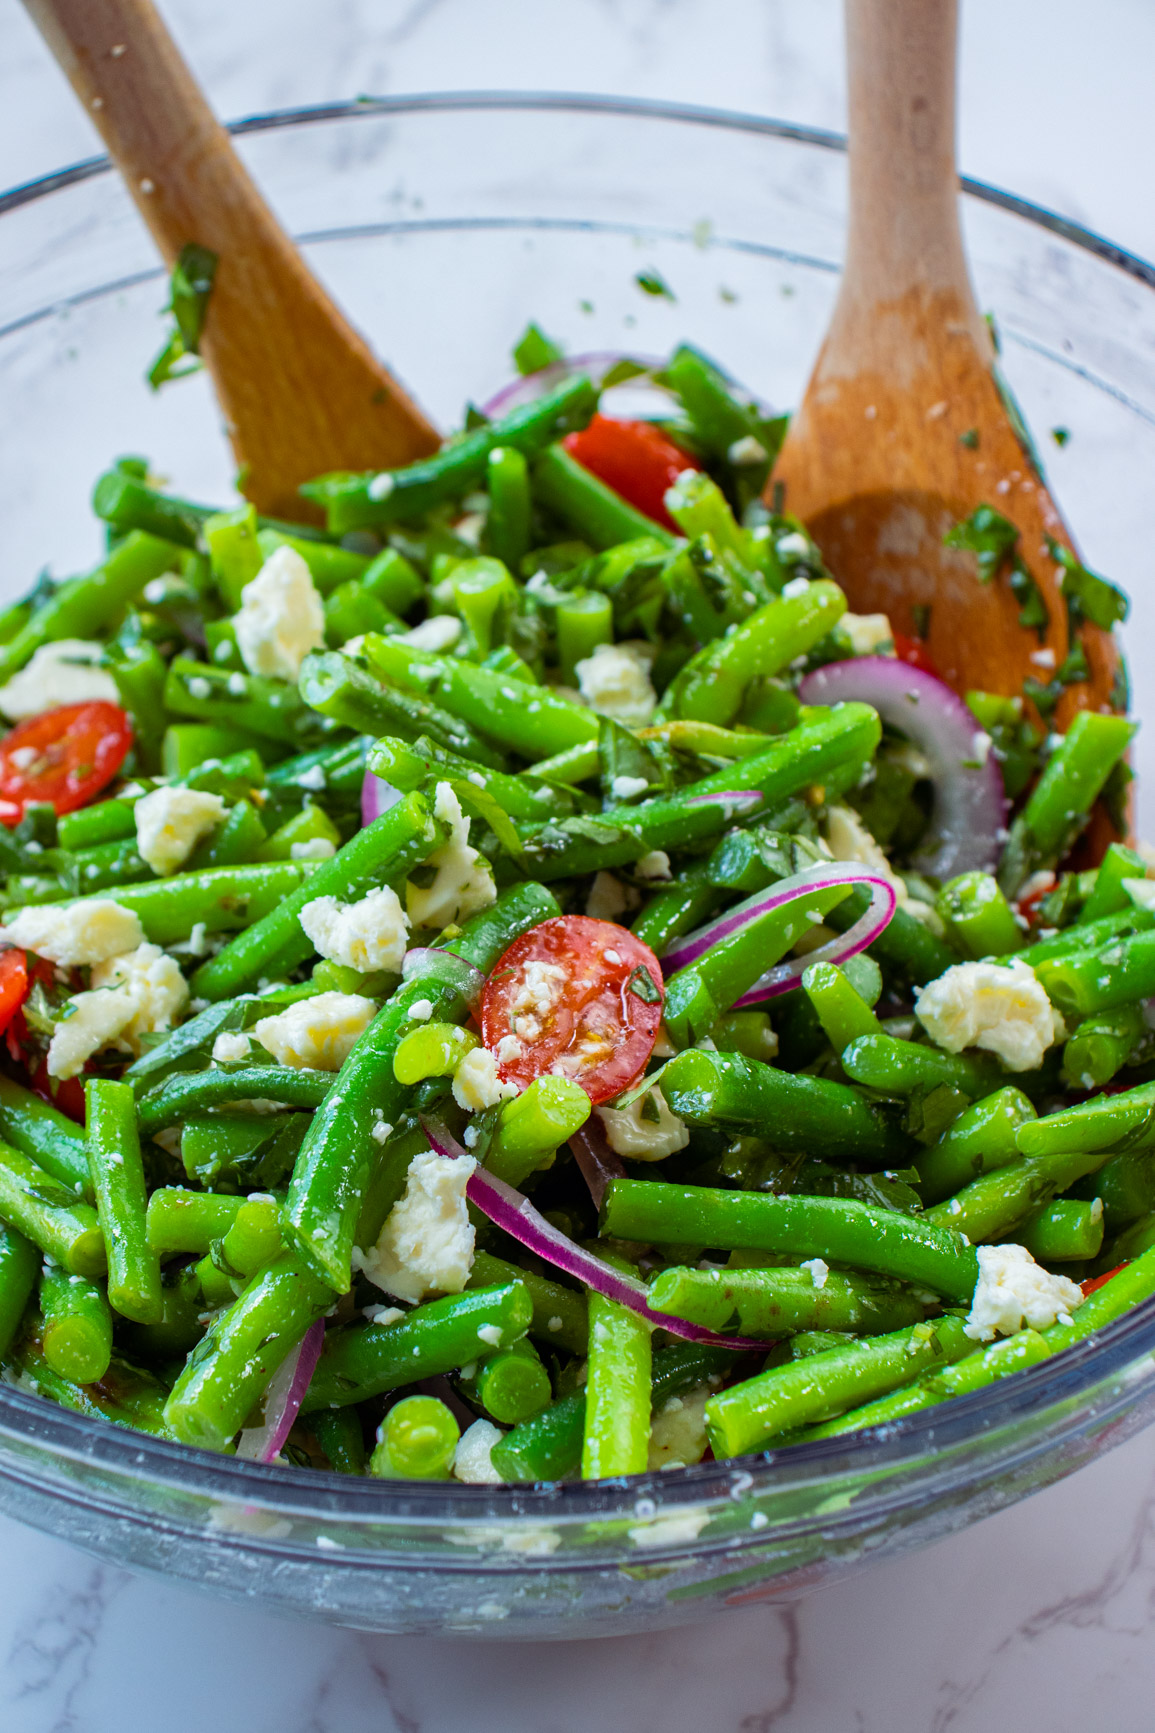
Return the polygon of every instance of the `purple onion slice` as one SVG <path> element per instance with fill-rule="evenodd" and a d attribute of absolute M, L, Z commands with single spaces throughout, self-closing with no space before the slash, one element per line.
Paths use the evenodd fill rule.
<path fill-rule="evenodd" d="M 324 1341 L 324 1320 L 319 1318 L 310 1326 L 273 1375 L 266 1394 L 263 1424 L 243 1431 L 237 1446 L 237 1456 L 267 1464 L 275 1462 L 287 1439 L 314 1374 Z"/>
<path fill-rule="evenodd" d="M 362 825 L 367 826 L 403 798 L 399 790 L 370 771 L 365 771 L 361 793 L 361 809 Z"/>

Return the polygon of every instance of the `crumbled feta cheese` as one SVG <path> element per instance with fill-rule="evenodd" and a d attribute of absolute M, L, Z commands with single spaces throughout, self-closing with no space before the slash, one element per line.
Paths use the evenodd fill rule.
<path fill-rule="evenodd" d="M 643 649 L 630 643 L 597 645 L 592 656 L 575 665 L 582 698 L 596 711 L 629 727 L 640 727 L 650 723 L 657 703 L 657 696 L 650 679 L 650 657 L 647 646 Z"/>
<path fill-rule="evenodd" d="M 453 1071 L 452 1094 L 458 1105 L 468 1112 L 479 1112 L 519 1093 L 516 1085 L 502 1083 L 498 1077 L 495 1056 L 484 1047 L 479 1047 L 466 1054 Z"/>
<path fill-rule="evenodd" d="M 393 491 L 395 484 L 393 475 L 387 470 L 374 475 L 367 485 L 366 491 L 369 498 L 375 502 L 379 502 L 389 497 Z"/>
<path fill-rule="evenodd" d="M 603 1106 L 596 1109 L 606 1133 L 607 1140 L 615 1153 L 636 1161 L 655 1161 L 664 1159 L 689 1144 L 689 1131 L 684 1122 L 672 1112 L 658 1088 L 653 1088 L 621 1111 Z M 656 1111 L 658 1118 L 646 1117 Z"/>
<path fill-rule="evenodd" d="M 193 676 L 188 679 L 187 688 L 189 695 L 194 699 L 200 701 L 208 700 L 212 695 L 212 688 L 211 683 L 201 676 Z"/>
<path fill-rule="evenodd" d="M 215 1039 L 212 1050 L 211 1058 L 219 1063 L 243 1061 L 249 1057 L 251 1048 L 250 1036 L 242 1032 L 221 1032 Z"/>
<path fill-rule="evenodd" d="M 972 750 L 975 763 L 981 767 L 986 765 L 993 745 L 992 737 L 983 730 L 977 730 L 972 738 Z"/>
<path fill-rule="evenodd" d="M 386 1143 L 394 1128 L 392 1124 L 381 1119 L 372 1126 L 371 1137 L 382 1146 Z"/>
<path fill-rule="evenodd" d="M 829 1267 L 823 1259 L 817 1257 L 803 1261 L 799 1267 L 809 1271 L 814 1288 L 819 1290 L 825 1287 L 829 1272 Z"/>
<path fill-rule="evenodd" d="M 620 915 L 639 905 L 641 900 L 639 893 L 632 887 L 624 884 L 612 874 L 606 871 L 599 871 L 595 876 L 588 896 L 585 912 L 587 916 L 597 919 L 614 920 Z"/>
<path fill-rule="evenodd" d="M 495 1348 L 501 1346 L 502 1334 L 501 1327 L 496 1324 L 487 1324 L 477 1328 L 478 1339 Z"/>
<path fill-rule="evenodd" d="M 612 779 L 611 790 L 613 798 L 620 801 L 627 801 L 646 792 L 650 785 L 647 779 L 643 777 L 634 777 L 626 775 L 617 775 Z"/>
<path fill-rule="evenodd" d="M 455 1159 L 427 1151 L 415 1156 L 409 1166 L 406 1193 L 390 1212 L 376 1244 L 363 1258 L 364 1273 L 381 1289 L 415 1304 L 434 1294 L 462 1292 L 473 1261 L 475 1233 L 469 1219 L 465 1188 L 477 1164 L 471 1156 L 460 1156 Z"/>
<path fill-rule="evenodd" d="M 405 951 L 409 921 L 395 892 L 387 886 L 371 891 L 354 903 L 343 903 L 331 895 L 313 899 L 301 909 L 299 919 L 303 930 L 320 956 L 341 965 L 366 973 L 381 970 L 400 971 Z"/>
<path fill-rule="evenodd" d="M 379 1327 L 387 1327 L 403 1319 L 406 1313 L 400 1308 L 391 1306 L 375 1305 L 362 1308 L 362 1314 L 370 1324 Z"/>
<path fill-rule="evenodd" d="M 417 649 L 439 654 L 453 647 L 463 632 L 463 622 L 456 615 L 432 615 L 423 622 L 402 635 L 401 641 Z"/>
<path fill-rule="evenodd" d="M 188 1002 L 188 988 L 178 964 L 155 944 L 141 943 L 134 950 L 95 964 L 91 974 L 91 990 L 74 995 L 70 1001 L 71 1013 L 57 1022 L 47 1056 L 48 1075 L 63 1079 L 78 1075 L 88 1057 L 110 1045 L 139 1057 L 142 1050 L 142 1036 L 167 1030 Z"/>
<path fill-rule="evenodd" d="M 304 558 L 290 546 L 279 546 L 263 565 L 255 578 L 243 588 L 240 609 L 233 622 L 242 659 L 250 673 L 296 682 L 306 653 L 325 647 L 323 604 Z"/>
<path fill-rule="evenodd" d="M 641 857 L 634 865 L 634 871 L 639 878 L 651 881 L 667 880 L 671 878 L 671 865 L 669 856 L 664 850 L 654 850 Z"/>
<path fill-rule="evenodd" d="M 513 1062 L 522 1056 L 524 1050 L 521 1042 L 516 1035 L 511 1034 L 501 1038 L 495 1049 L 495 1058 L 499 1064 L 505 1064 Z"/>
<path fill-rule="evenodd" d="M 475 1485 L 504 1485 L 502 1477 L 492 1463 L 492 1449 L 504 1436 L 503 1431 L 484 1418 L 475 1421 L 462 1435 L 457 1446 L 453 1466 L 454 1477 L 463 1483 Z"/>
<path fill-rule="evenodd" d="M 731 443 L 727 451 L 727 461 L 735 467 L 755 466 L 766 461 L 768 453 L 762 444 L 754 435 L 747 435 Z"/>
<path fill-rule="evenodd" d="M 449 839 L 430 855 L 427 865 L 435 869 L 434 881 L 427 887 L 419 887 L 410 882 L 406 885 L 406 905 L 409 918 L 414 925 L 441 928 L 453 922 L 458 922 L 495 902 L 496 890 L 489 865 L 468 842 L 470 822 L 463 814 L 456 796 L 448 783 L 439 782 L 436 787 L 433 815 L 449 828 Z"/>
<path fill-rule="evenodd" d="M 309 767 L 296 778 L 297 786 L 310 791 L 319 792 L 326 787 L 326 775 L 322 764 L 316 764 Z"/>
<path fill-rule="evenodd" d="M 109 898 L 92 898 L 64 906 L 48 905 L 24 908 L 9 922 L 0 928 L 0 941 L 30 951 L 62 967 L 89 966 L 134 949 L 143 942 L 143 932 L 137 915 Z"/>
<path fill-rule="evenodd" d="M 775 549 L 779 559 L 789 563 L 810 560 L 812 556 L 812 546 L 807 536 L 800 531 L 792 531 L 778 538 Z"/>
<path fill-rule="evenodd" d="M 702 1459 L 708 1442 L 704 1413 L 706 1403 L 715 1392 L 711 1385 L 705 1381 L 680 1396 L 669 1398 L 654 1414 L 651 1423 L 648 1452 L 647 1469 L 652 1472 L 694 1465 Z"/>
<path fill-rule="evenodd" d="M 884 650 L 894 654 L 893 633 L 888 616 L 883 613 L 859 615 L 847 611 L 838 622 L 839 630 L 849 643 L 855 657 L 878 654 Z"/>
<path fill-rule="evenodd" d="M 99 665 L 105 647 L 99 643 L 75 639 L 64 639 L 43 645 L 36 650 L 26 666 L 0 688 L 0 712 L 11 721 L 18 722 L 63 705 L 101 700 L 119 704 L 118 688 L 111 675 Z"/>
<path fill-rule="evenodd" d="M 433 1009 L 432 1002 L 427 997 L 413 1002 L 408 1009 L 408 1019 L 415 1021 L 427 1021 L 431 1018 Z"/>
<path fill-rule="evenodd" d="M 794 599 L 806 594 L 810 586 L 810 580 L 802 574 L 786 582 L 781 593 L 783 599 Z"/>
<path fill-rule="evenodd" d="M 510 999 L 508 1009 L 514 1034 L 523 1041 L 535 1041 L 540 1037 L 544 1023 L 561 997 L 568 978 L 567 972 L 563 966 L 531 958 L 525 965 L 516 989 Z"/>
<path fill-rule="evenodd" d="M 295 861 L 318 861 L 330 859 L 336 854 L 336 846 L 332 839 L 324 835 L 292 842 L 290 846 L 290 858 Z"/>
<path fill-rule="evenodd" d="M 915 989 L 916 1015 L 935 1043 L 952 1054 L 972 1045 L 994 1052 L 1011 1071 L 1020 1072 L 1039 1068 L 1047 1048 L 1066 1035 L 1065 1027 L 1030 966 L 1018 957 L 1008 967 L 989 962 L 969 962 L 952 966 L 921 990 Z"/>
<path fill-rule="evenodd" d="M 181 867 L 198 843 L 221 823 L 226 813 L 226 804 L 220 795 L 178 786 L 162 786 L 141 798 L 133 808 L 138 850 L 145 863 L 159 876 L 167 876 Z"/>
<path fill-rule="evenodd" d="M 892 886 L 900 906 L 907 906 L 911 901 L 905 881 L 893 871 L 886 855 L 853 808 L 837 803 L 828 810 L 826 822 L 826 842 L 832 856 L 836 861 L 855 862 L 880 873 Z"/>
<path fill-rule="evenodd" d="M 258 1020 L 253 1031 L 257 1040 L 283 1065 L 299 1068 L 338 1071 L 357 1039 L 377 1014 L 378 1007 L 374 1001 L 361 995 L 331 991 L 297 1001 L 275 1015 Z"/>
<path fill-rule="evenodd" d="M 1039 1266 L 1025 1247 L 1013 1243 L 976 1247 L 980 1273 L 964 1334 L 978 1341 L 991 1341 L 996 1334 L 1011 1335 L 1025 1327 L 1045 1329 L 1066 1313 L 1071 1315 L 1083 1302 L 1082 1287 L 1065 1276 L 1053 1274 Z"/>

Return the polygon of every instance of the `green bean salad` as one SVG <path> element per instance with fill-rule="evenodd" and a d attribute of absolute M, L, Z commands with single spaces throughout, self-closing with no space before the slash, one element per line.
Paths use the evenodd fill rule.
<path fill-rule="evenodd" d="M 780 511 L 771 472 L 784 427 L 692 347 L 656 367 L 603 356 L 564 361 L 530 329 L 518 379 L 430 458 L 393 472 L 324 475 L 303 489 L 312 523 L 284 523 L 174 497 L 132 456 L 98 478 L 93 501 L 108 542 L 95 570 L 36 590 L 0 615 L 0 908 L 0 1354 L 5 1382 L 89 1416 L 211 1451 L 336 1473 L 484 1484 L 606 1477 L 725 1459 L 892 1422 L 1055 1356 L 1155 1292 L 1155 868 L 1125 838 L 1127 700 L 1055 728 L 1056 708 L 1086 673 L 1077 656 L 1027 694 L 953 693 L 930 663 L 924 609 L 908 620 L 853 613 L 803 524 Z M 1016 580 L 1014 525 L 989 505 L 950 532 L 985 581 Z M 1056 547 L 1072 634 L 1125 617 L 1120 592 Z M 643 417 L 611 414 L 606 395 L 627 378 L 649 393 Z"/>

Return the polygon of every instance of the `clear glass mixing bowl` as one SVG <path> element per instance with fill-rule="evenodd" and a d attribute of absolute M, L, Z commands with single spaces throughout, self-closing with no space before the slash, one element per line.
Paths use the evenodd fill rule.
<path fill-rule="evenodd" d="M 1155 1306 L 1145 1306 L 1070 1353 L 995 1388 L 877 1432 L 743 1460 L 627 1480 L 515 1490 L 357 1481 L 221 1458 L 86 1420 L 10 1387 L 0 1387 L 0 1506 L 99 1555 L 278 1609 L 374 1630 L 518 1637 L 613 1634 L 683 1621 L 750 1600 L 785 1597 L 963 1526 L 1069 1473 L 1155 1418 Z M 703 346 L 762 396 L 783 406 L 797 401 L 832 306 L 845 221 L 845 165 L 839 138 L 752 117 L 614 99 L 483 94 L 401 98 L 261 117 L 236 127 L 244 157 L 313 265 L 431 413 L 447 426 L 506 379 L 508 349 L 530 317 L 571 348 L 661 353 L 682 337 Z M 0 600 L 21 591 L 45 563 L 59 575 L 93 560 L 100 541 L 86 502 L 93 478 L 120 452 L 142 452 L 189 497 L 227 499 L 232 466 L 203 377 L 150 394 L 142 377 L 160 342 L 165 285 L 150 242 L 118 180 L 101 158 L 0 198 L 0 521 L 4 528 Z M 1155 270 L 1067 222 L 974 184 L 963 203 L 979 302 L 998 316 L 1005 369 L 1044 450 L 1052 485 L 1091 562 L 1131 591 L 1131 647 L 1148 640 L 1155 601 L 1151 475 L 1155 472 Z M 1150 712 L 1155 673 L 1133 656 L 1138 710 Z M 635 283 L 642 267 L 657 267 L 676 299 L 646 295 Z M 1055 426 L 1071 430 L 1063 449 L 1046 436 Z"/>

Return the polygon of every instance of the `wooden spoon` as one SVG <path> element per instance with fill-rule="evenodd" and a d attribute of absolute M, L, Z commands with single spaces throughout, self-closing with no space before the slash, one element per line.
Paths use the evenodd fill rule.
<path fill-rule="evenodd" d="M 850 231 L 842 286 L 828 333 L 773 476 L 784 485 L 785 505 L 805 521 L 857 612 L 886 612 L 897 632 L 919 636 L 913 609 L 930 606 L 928 651 L 950 685 L 1018 696 L 1028 675 L 1046 683 L 1069 649 L 1067 612 L 1044 536 L 1073 545 L 1030 455 L 1014 431 L 991 369 L 995 359 L 989 332 L 976 307 L 961 238 L 955 158 L 955 71 L 958 0 L 848 0 Z M 1003 579 L 982 586 L 973 554 L 943 547 L 943 533 L 985 501 L 1020 529 L 1019 549 L 1051 613 L 1044 639 L 1018 625 L 1019 606 Z M 1110 634 L 1085 625 L 1080 631 L 1091 673 L 1088 681 L 1067 688 L 1055 714 L 1064 726 L 1079 707 L 1107 707 L 1119 656 Z"/>
<path fill-rule="evenodd" d="M 296 491 L 300 483 L 327 470 L 387 468 L 402 465 L 438 448 L 438 434 L 321 287 L 270 210 L 211 110 L 150 0 L 24 0 L 28 10 L 101 134 L 169 267 L 187 243 L 196 242 L 217 254 L 219 262 L 205 320 L 203 348 L 247 495 L 264 513 L 297 519 L 310 515 Z"/>

